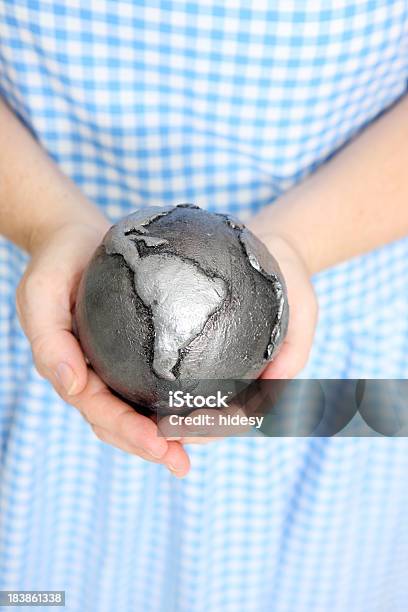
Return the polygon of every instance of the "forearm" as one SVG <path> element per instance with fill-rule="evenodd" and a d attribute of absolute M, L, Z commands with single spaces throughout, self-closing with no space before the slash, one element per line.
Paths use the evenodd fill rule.
<path fill-rule="evenodd" d="M 408 95 L 374 123 L 305 181 L 288 192 L 254 218 L 250 225 L 273 251 L 273 235 L 277 233 L 289 240 L 301 254 L 312 274 L 330 266 L 406 236 L 408 232 Z"/>
<path fill-rule="evenodd" d="M 65 224 L 75 222 L 92 225 L 105 224 L 104 219 L 101 213 L 59 169 L 1 99 L 0 100 L 0 233 L 25 250 L 31 252 L 37 242 L 41 242 L 44 236 Z"/>

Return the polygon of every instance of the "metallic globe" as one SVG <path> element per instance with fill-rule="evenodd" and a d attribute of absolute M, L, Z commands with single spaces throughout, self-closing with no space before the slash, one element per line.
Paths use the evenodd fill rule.
<path fill-rule="evenodd" d="M 112 390 L 133 404 L 153 409 L 167 400 L 169 390 L 191 388 L 191 380 L 205 390 L 204 381 L 227 379 L 251 379 L 257 377 L 279 349 L 287 329 L 289 311 L 285 283 L 278 264 L 263 244 L 242 224 L 228 215 L 211 213 L 191 204 L 181 204 L 175 207 L 142 209 L 126 217 L 110 228 L 84 272 L 79 286 L 74 316 L 75 332 L 92 367 Z"/>

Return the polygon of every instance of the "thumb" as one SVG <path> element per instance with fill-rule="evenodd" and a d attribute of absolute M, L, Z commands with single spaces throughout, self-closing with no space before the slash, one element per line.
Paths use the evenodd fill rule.
<path fill-rule="evenodd" d="M 40 375 L 48 379 L 55 385 L 57 390 L 71 396 L 81 392 L 86 386 L 88 373 L 83 353 L 78 342 L 71 332 L 72 325 L 70 280 L 60 270 L 52 272 L 27 271 L 21 281 L 16 293 L 17 312 L 23 329 L 30 342 L 35 365 Z"/>

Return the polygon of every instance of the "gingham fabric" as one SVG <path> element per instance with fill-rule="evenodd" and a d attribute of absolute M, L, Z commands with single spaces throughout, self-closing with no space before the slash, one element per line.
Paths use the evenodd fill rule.
<path fill-rule="evenodd" d="M 17 322 L 14 291 L 28 259 L 23 252 L 2 238 L 0 245 L 0 430 L 1 452 L 0 589 L 65 589 L 68 610 L 86 612 L 329 612 L 408 611 L 408 442 L 404 439 L 309 439 L 233 438 L 190 450 L 193 467 L 187 479 L 178 481 L 164 470 L 99 442 L 77 411 L 64 403 L 34 369 L 28 344 Z M 212 210 L 233 213 L 244 220 L 307 175 L 405 93 L 408 70 L 408 6 L 406 1 L 334 0 L 222 1 L 0 0 L 0 92 L 57 163 L 114 220 L 141 206 L 191 201 Z M 302 377 L 408 377 L 408 241 L 402 240 L 315 276 L 321 311 L 311 357 Z"/>

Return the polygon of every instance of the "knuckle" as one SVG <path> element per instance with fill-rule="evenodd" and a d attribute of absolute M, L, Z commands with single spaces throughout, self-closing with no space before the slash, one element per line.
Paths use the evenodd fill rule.
<path fill-rule="evenodd" d="M 94 423 L 94 419 L 92 417 L 91 412 L 88 405 L 86 404 L 81 404 L 76 406 L 79 411 L 83 417 L 89 424 L 92 428 L 97 428 L 98 430 L 101 429 L 99 426 Z"/>
<path fill-rule="evenodd" d="M 42 276 L 35 272 L 26 273 L 26 271 L 16 288 L 15 296 L 16 308 L 18 316 L 23 325 L 24 320 L 30 318 L 30 310 L 32 310 L 33 301 L 38 292 L 42 295 L 44 295 L 44 281 Z"/>
<path fill-rule="evenodd" d="M 65 306 L 67 301 L 67 275 L 61 269 L 55 269 L 47 270 L 42 268 L 40 269 L 35 269 L 25 272 L 18 285 L 16 291 L 16 302 L 20 305 L 20 309 L 25 307 L 23 306 L 29 304 L 38 299 L 44 300 L 46 296 Z"/>
<path fill-rule="evenodd" d="M 23 276 L 16 288 L 15 298 L 17 313 L 21 321 L 26 301 L 26 292 L 25 277 Z"/>
<path fill-rule="evenodd" d="M 91 424 L 90 426 L 94 433 L 97 438 L 101 441 L 107 443 L 107 432 L 100 427 L 96 425 Z"/>
<path fill-rule="evenodd" d="M 34 354 L 36 355 L 42 352 L 43 352 L 45 343 L 45 338 L 44 334 L 37 334 L 32 337 L 31 342 L 31 346 Z"/>
<path fill-rule="evenodd" d="M 113 424 L 117 434 L 121 437 L 126 438 L 129 434 L 130 425 L 129 420 L 129 413 L 127 408 L 122 409 L 124 410 L 118 412 L 114 420 L 114 424 Z"/>
<path fill-rule="evenodd" d="M 40 373 L 43 371 L 47 370 L 46 362 L 47 358 L 47 353 L 46 346 L 47 340 L 45 335 L 42 334 L 35 336 L 31 339 L 31 348 L 35 364 Z"/>
<path fill-rule="evenodd" d="M 29 301 L 33 294 L 38 291 L 42 291 L 44 288 L 44 283 L 45 281 L 43 276 L 40 272 L 32 271 L 30 273 L 26 273 L 22 278 L 19 284 L 17 291 L 20 300 L 23 302 Z"/>
<path fill-rule="evenodd" d="M 16 291 L 16 301 L 15 299 L 16 309 L 17 315 L 21 325 L 23 328 L 24 330 L 24 323 L 23 310 L 23 306 Z"/>

